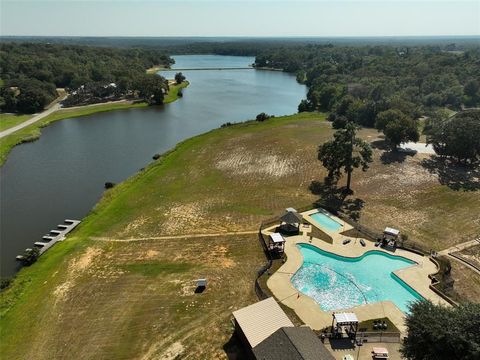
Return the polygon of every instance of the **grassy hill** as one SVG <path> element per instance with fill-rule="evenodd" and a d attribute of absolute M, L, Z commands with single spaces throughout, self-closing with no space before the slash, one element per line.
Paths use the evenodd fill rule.
<path fill-rule="evenodd" d="M 302 113 L 297 115 L 270 119 L 264 122 L 251 122 L 212 131 L 185 141 L 141 172 L 106 193 L 101 201 L 68 240 L 57 245 L 32 266 L 21 271 L 11 287 L 1 293 L 0 352 L 5 358 L 148 359 L 181 357 L 185 359 L 225 358 L 225 352 L 236 347 L 229 319 L 232 311 L 256 301 L 253 286 L 256 270 L 265 262 L 255 232 L 262 220 L 279 213 L 288 206 L 298 207 L 310 204 L 319 198 L 308 189 L 313 180 L 323 180 L 326 173 L 315 156 L 318 145 L 330 138 L 333 132 L 323 114 Z M 355 172 L 353 179 L 354 196 L 364 203 L 360 218 L 361 224 L 379 230 L 387 226 L 397 226 L 413 240 L 439 250 L 465 240 L 478 230 L 478 214 L 471 210 L 480 208 L 480 192 L 458 190 L 437 173 L 425 155 L 404 158 L 392 157 L 377 147 L 374 152 L 375 161 L 367 173 Z M 205 277 L 210 281 L 207 291 L 195 295 L 194 279 Z M 375 130 L 365 129 L 360 132 L 363 138 L 381 143 Z M 244 234 L 219 234 L 239 231 L 248 232 Z"/>

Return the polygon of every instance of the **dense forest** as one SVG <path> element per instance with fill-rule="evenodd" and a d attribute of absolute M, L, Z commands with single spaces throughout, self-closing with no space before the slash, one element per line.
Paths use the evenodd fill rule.
<path fill-rule="evenodd" d="M 94 99 L 107 98 L 118 98 L 128 93 L 136 92 L 150 98 L 159 98 L 158 94 L 151 93 L 159 83 L 164 92 L 168 90 L 168 85 L 162 77 L 145 74 L 145 70 L 155 65 L 169 66 L 174 61 L 162 51 L 154 49 L 98 47 L 78 45 L 28 43 L 0 43 L 0 76 L 2 83 L 0 90 L 0 107 L 2 111 L 9 112 L 32 113 L 41 110 L 57 96 L 56 88 L 66 88 L 72 92 L 76 90 L 76 96 L 71 96 L 68 101 L 80 103 L 85 102 L 86 94 L 90 97 L 87 102 L 95 102 Z M 80 99 L 81 94 L 85 95 Z"/>
<path fill-rule="evenodd" d="M 456 110 L 466 107 L 475 107 L 480 105 L 480 48 L 470 48 L 463 51 L 455 51 L 454 45 L 450 47 L 453 51 L 447 51 L 439 47 L 424 46 L 420 47 L 367 46 L 355 47 L 340 47 L 329 45 L 311 45 L 266 52 L 256 57 L 255 66 L 280 68 L 288 72 L 296 73 L 298 80 L 306 83 L 309 88 L 307 100 L 302 103 L 299 110 L 304 111 L 312 110 L 335 111 L 346 96 L 355 108 L 356 122 L 366 126 L 374 126 L 377 114 L 385 110 L 396 109 L 414 118 L 437 107 L 446 107 Z"/>

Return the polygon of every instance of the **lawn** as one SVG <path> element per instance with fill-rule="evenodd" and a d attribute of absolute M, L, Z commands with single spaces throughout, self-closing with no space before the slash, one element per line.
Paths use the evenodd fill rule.
<path fill-rule="evenodd" d="M 19 124 L 27 120 L 32 116 L 30 115 L 24 115 L 8 114 L 0 113 L 0 131 L 3 131 Z"/>
<path fill-rule="evenodd" d="M 232 311 L 255 301 L 253 282 L 257 270 L 265 261 L 256 235 L 241 235 L 209 237 L 188 237 L 188 235 L 240 231 L 256 231 L 261 222 L 290 206 L 299 207 L 310 204 L 319 198 L 308 190 L 312 180 L 322 180 L 326 172 L 316 159 L 317 145 L 331 138 L 332 130 L 321 114 L 302 113 L 294 116 L 273 118 L 261 123 L 255 121 L 212 131 L 185 141 L 130 179 L 106 192 L 101 201 L 67 241 L 57 245 L 31 267 L 21 271 L 11 287 L 2 294 L 0 327 L 2 339 L 0 351 L 5 358 L 106 358 L 125 359 L 134 357 L 146 359 L 161 358 L 226 358 L 225 352 L 237 346 L 230 338 L 232 330 L 229 320 Z M 361 223 L 377 230 L 393 225 L 409 235 L 411 240 L 439 249 L 458 243 L 477 230 L 477 214 L 471 209 L 480 208 L 480 192 L 455 190 L 441 183 L 439 176 L 426 170 L 423 156 L 404 158 L 401 162 L 386 161 L 383 150 L 375 149 L 375 161 L 367 173 L 355 172 L 353 180 L 354 198 L 359 197 L 364 203 L 360 218 Z M 203 294 L 194 294 L 194 279 L 206 277 L 210 284 Z M 371 141 L 378 139 L 375 130 L 363 129 L 360 136 Z M 185 235 L 179 238 L 159 239 L 170 235 Z"/>
<path fill-rule="evenodd" d="M 0 165 L 4 163 L 9 153 L 14 146 L 22 143 L 36 140 L 41 134 L 41 128 L 46 126 L 55 121 L 66 119 L 91 115 L 96 113 L 103 112 L 136 108 L 145 108 L 149 105 L 145 103 L 108 103 L 104 104 L 68 109 L 68 108 L 59 110 L 37 122 L 14 133 L 3 138 L 0 142 Z M 179 85 L 170 85 L 170 91 L 164 100 L 165 105 L 178 99 L 178 94 L 179 90 L 189 85 L 187 81 Z M 4 116 L 8 118 L 12 115 L 1 114 L 0 123 L 2 125 Z M 18 117 L 26 116 L 30 117 L 30 115 L 22 115 Z"/>

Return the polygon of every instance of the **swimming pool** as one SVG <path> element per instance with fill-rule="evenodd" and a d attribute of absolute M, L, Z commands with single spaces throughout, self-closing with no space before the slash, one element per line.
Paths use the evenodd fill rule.
<path fill-rule="evenodd" d="M 360 257 L 354 258 L 349 258 L 330 253 L 308 244 L 299 244 L 298 247 L 303 256 L 304 260 L 302 267 L 295 273 L 291 280 L 296 289 L 313 298 L 320 306 L 325 311 L 345 309 L 360 305 L 389 300 L 393 302 L 401 311 L 408 312 L 408 304 L 413 301 L 423 299 L 423 297 L 405 283 L 392 272 L 411 266 L 414 262 L 403 257 L 395 256 L 379 251 L 369 251 Z"/>
<path fill-rule="evenodd" d="M 317 222 L 323 227 L 331 231 L 338 231 L 341 227 L 342 229 L 342 224 L 341 224 L 334 220 L 329 216 L 321 212 L 316 212 L 318 213 L 311 214 L 310 217 Z"/>

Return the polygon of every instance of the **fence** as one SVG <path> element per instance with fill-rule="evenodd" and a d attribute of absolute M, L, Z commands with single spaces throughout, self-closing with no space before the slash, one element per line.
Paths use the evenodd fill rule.
<path fill-rule="evenodd" d="M 272 266 L 272 259 L 270 253 L 268 249 L 267 243 L 262 232 L 262 230 L 268 222 L 263 222 L 259 229 L 258 235 L 258 239 L 263 250 L 267 261 L 257 272 L 257 274 L 254 285 L 256 294 L 259 300 L 263 300 L 269 297 L 269 296 L 262 288 L 259 282 L 260 277 Z"/>
<path fill-rule="evenodd" d="M 375 343 L 400 343 L 401 341 L 401 334 L 397 332 L 364 332 L 360 333 L 357 333 L 357 340 L 360 340 L 364 342 Z"/>

